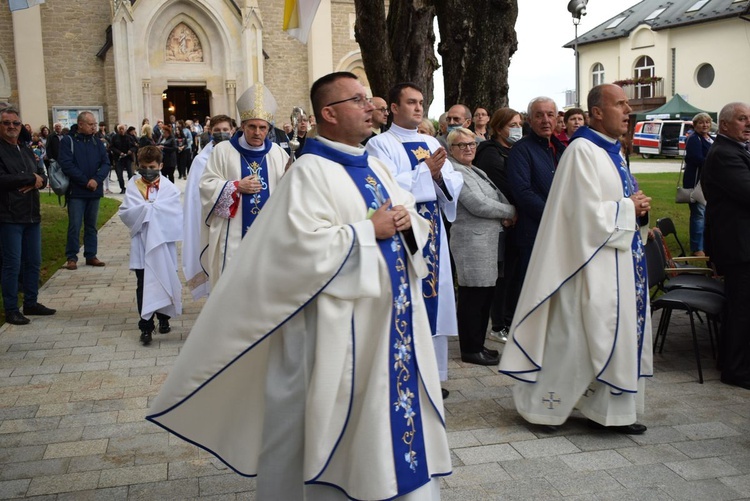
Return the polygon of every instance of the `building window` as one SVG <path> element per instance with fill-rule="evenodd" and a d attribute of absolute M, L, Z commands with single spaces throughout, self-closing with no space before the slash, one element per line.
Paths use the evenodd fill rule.
<path fill-rule="evenodd" d="M 605 29 L 613 29 L 615 28 L 625 20 L 628 16 L 621 16 L 616 18 L 608 25 L 607 25 Z"/>
<path fill-rule="evenodd" d="M 686 10 L 686 12 L 694 12 L 699 10 L 703 8 L 709 1 L 710 0 L 698 0 L 698 1 L 694 3 L 691 7 Z"/>
<path fill-rule="evenodd" d="M 653 78 L 655 75 L 655 69 L 653 60 L 648 56 L 642 56 L 637 61 L 635 65 L 635 72 L 634 76 L 636 80 L 644 78 Z M 654 97 L 654 82 L 649 82 L 647 83 L 637 83 L 635 86 L 635 99 L 644 99 Z"/>
<path fill-rule="evenodd" d="M 592 69 L 592 86 L 600 85 L 604 83 L 604 66 L 600 63 L 595 63 Z"/>
<path fill-rule="evenodd" d="M 643 20 L 647 21 L 655 19 L 666 10 L 666 7 L 662 7 L 664 8 L 659 8 L 655 10 L 650 14 Z"/>
<path fill-rule="evenodd" d="M 696 75 L 696 79 L 698 84 L 703 88 L 707 88 L 711 86 L 714 80 L 715 76 L 715 72 L 713 67 L 711 64 L 705 63 L 698 67 Z"/>

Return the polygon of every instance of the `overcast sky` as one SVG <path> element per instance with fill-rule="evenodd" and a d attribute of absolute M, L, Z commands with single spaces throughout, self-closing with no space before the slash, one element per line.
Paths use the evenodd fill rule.
<path fill-rule="evenodd" d="M 518 0 L 519 13 L 516 25 L 518 48 L 511 60 L 509 72 L 509 89 L 510 106 L 517 110 L 525 110 L 529 101 L 535 97 L 545 95 L 554 99 L 561 108 L 565 103 L 565 90 L 575 88 L 575 65 L 574 50 L 561 47 L 575 38 L 572 18 L 567 9 L 568 0 Z M 589 0 L 587 7 L 587 15 L 583 16 L 579 25 L 579 35 L 586 33 L 600 24 L 639 2 L 641 0 Z M 437 118 L 444 110 L 444 93 L 442 77 L 442 69 L 435 73 L 435 84 L 434 99 L 429 112 L 430 118 Z M 440 36 L 435 24 L 436 36 Z"/>

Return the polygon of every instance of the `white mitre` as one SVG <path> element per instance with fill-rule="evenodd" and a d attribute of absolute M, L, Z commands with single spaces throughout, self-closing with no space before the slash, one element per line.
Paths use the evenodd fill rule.
<path fill-rule="evenodd" d="M 243 93 L 237 101 L 237 107 L 240 114 L 241 121 L 252 119 L 262 119 L 272 124 L 274 120 L 274 114 L 276 111 L 277 103 L 274 97 L 271 93 L 261 82 L 257 82 Z"/>

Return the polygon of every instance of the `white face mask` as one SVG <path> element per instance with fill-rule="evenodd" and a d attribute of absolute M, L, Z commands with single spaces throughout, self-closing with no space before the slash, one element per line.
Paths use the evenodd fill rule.
<path fill-rule="evenodd" d="M 522 127 L 511 127 L 509 130 L 509 135 L 507 139 L 508 144 L 513 144 L 515 143 L 522 138 Z"/>

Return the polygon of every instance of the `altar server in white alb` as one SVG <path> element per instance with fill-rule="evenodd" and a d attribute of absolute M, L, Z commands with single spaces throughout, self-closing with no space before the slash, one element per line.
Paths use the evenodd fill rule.
<path fill-rule="evenodd" d="M 207 296 L 209 292 L 209 283 L 208 276 L 201 264 L 200 258 L 208 244 L 208 230 L 204 223 L 199 187 L 199 183 L 209 158 L 216 144 L 231 139 L 233 130 L 232 119 L 226 115 L 217 115 L 210 118 L 206 128 L 211 135 L 211 139 L 194 159 L 189 170 L 184 195 L 184 214 L 183 225 L 184 239 L 182 247 L 182 267 L 186 282 L 194 300 Z"/>
<path fill-rule="evenodd" d="M 141 333 L 140 340 L 143 345 L 150 345 L 155 327 L 153 317 L 157 316 L 159 323 L 159 332 L 164 335 L 171 330 L 169 318 L 181 314 L 182 306 L 181 298 L 182 288 L 178 273 L 176 242 L 182 241 L 182 207 L 180 201 L 181 191 L 165 177 L 159 176 L 162 165 L 162 153 L 156 146 L 145 146 L 138 151 L 139 174 L 128 181 L 123 202 L 119 209 L 119 216 L 129 229 L 131 237 L 130 269 L 135 271 L 137 279 L 136 299 L 140 315 L 139 326 Z"/>
<path fill-rule="evenodd" d="M 652 375 L 651 327 L 644 246 L 651 200 L 639 190 L 621 155 L 618 138 L 627 132 L 631 108 L 622 87 L 608 84 L 594 87 L 587 98 L 591 126 L 578 128 L 561 159 L 546 204 L 511 330 L 511 340 L 506 345 L 500 365 L 500 371 L 519 380 L 512 391 L 518 412 L 529 422 L 547 425 L 561 425 L 576 407 L 590 420 L 589 425 L 627 434 L 642 434 L 647 427 L 636 422 L 636 413 L 643 411 L 645 378 Z"/>
<path fill-rule="evenodd" d="M 148 419 L 216 455 L 239 474 L 257 477 L 258 500 L 439 500 L 439 477 L 452 471 L 438 376 L 425 305 L 419 294 L 419 280 L 428 272 L 420 249 L 428 241 L 428 223 L 415 212 L 413 195 L 400 188 L 386 165 L 366 153 L 359 143 L 370 134 L 372 106 L 355 74 L 343 72 L 326 75 L 313 84 L 311 98 L 318 124 L 318 137 L 306 141 L 305 152 L 288 171 L 210 296 L 163 387 L 153 403 Z"/>
<path fill-rule="evenodd" d="M 415 196 L 418 213 L 430 223 L 430 238 L 424 253 L 429 272 L 422 283 L 422 291 L 428 313 L 440 374 L 441 382 L 447 380 L 447 336 L 456 336 L 458 332 L 452 274 L 446 233 L 442 221 L 443 213 L 449 222 L 455 221 L 456 206 L 463 181 L 461 174 L 455 171 L 450 162 L 446 162 L 447 153 L 434 137 L 417 133 L 417 128 L 423 119 L 423 97 L 421 89 L 412 83 L 400 83 L 389 91 L 390 112 L 394 120 L 388 131 L 370 139 L 366 146 L 368 153 L 390 163 L 394 175 L 399 184 Z"/>
<path fill-rule="evenodd" d="M 216 145 L 208 160 L 199 184 L 204 224 L 207 237 L 202 239 L 209 244 L 201 256 L 201 263 L 209 278 L 211 290 L 213 289 L 243 238 L 274 190 L 284 172 L 288 158 L 287 153 L 266 137 L 272 125 L 276 102 L 268 89 L 261 83 L 256 83 L 241 96 L 237 103 L 242 128 L 229 140 Z"/>

